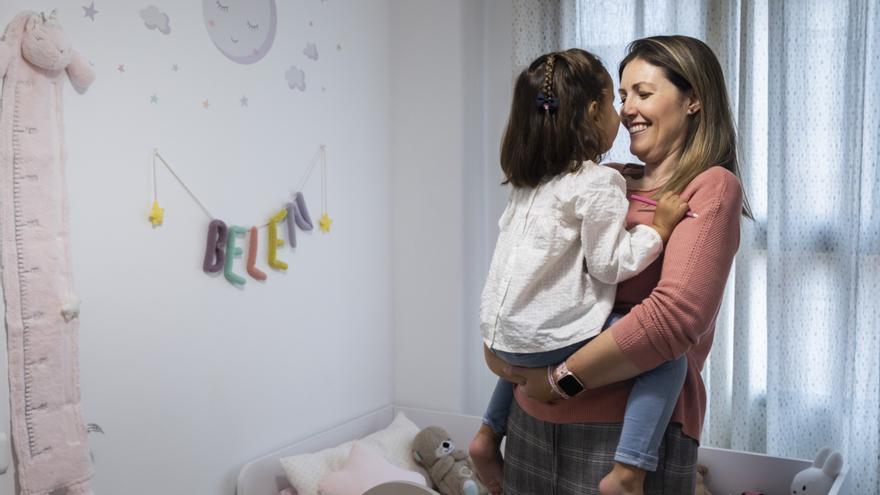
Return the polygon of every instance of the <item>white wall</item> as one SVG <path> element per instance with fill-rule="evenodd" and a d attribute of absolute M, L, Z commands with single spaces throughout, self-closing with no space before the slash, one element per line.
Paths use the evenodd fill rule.
<path fill-rule="evenodd" d="M 511 5 L 505 0 L 398 1 L 302 0 L 279 2 L 279 30 L 272 52 L 254 66 L 237 65 L 222 57 L 207 39 L 199 2 L 175 2 L 160 6 L 173 19 L 168 37 L 142 27 L 136 2 L 96 2 L 96 21 L 83 18 L 82 5 L 54 0 L 36 1 L 8 0 L 0 8 L 0 23 L 22 9 L 58 11 L 77 48 L 95 63 L 99 78 L 86 96 L 65 93 L 75 272 L 82 303 L 81 348 L 83 407 L 87 421 L 100 424 L 107 434 L 89 437 L 96 461 L 96 493 L 231 494 L 234 476 L 243 461 L 387 403 L 480 414 L 494 381 L 482 364 L 478 326 L 479 297 L 506 195 L 498 165 L 498 148 L 507 113 L 511 86 Z M 243 291 L 200 270 L 207 218 L 164 170 L 158 170 L 159 199 L 167 214 L 164 226 L 152 230 L 145 217 L 151 195 L 148 153 L 156 145 L 215 215 L 236 224 L 262 223 L 296 185 L 319 142 L 329 149 L 329 211 L 335 221 L 331 235 L 301 235 L 299 248 L 280 252 L 292 268 L 283 276 L 258 263 L 271 277 L 264 285 L 250 280 Z M 307 70 L 307 92 L 288 89 L 282 75 L 291 64 Z M 320 183 L 317 172 L 304 190 L 315 219 L 320 213 Z M 301 54 L 306 42 L 317 42 L 320 58 L 315 63 Z M 238 101 L 245 94 L 250 100 L 246 109 Z"/>
<path fill-rule="evenodd" d="M 402 405 L 481 414 L 494 381 L 483 365 L 478 323 L 479 298 L 497 231 L 497 224 L 507 193 L 501 186 L 498 151 L 509 103 L 512 63 L 511 40 L 512 10 L 509 2 L 498 0 L 479 1 L 459 0 L 443 2 L 421 0 L 396 3 L 393 12 L 393 164 L 393 236 L 395 359 L 395 398 Z"/>
<path fill-rule="evenodd" d="M 96 65 L 97 81 L 84 97 L 65 90 L 74 270 L 81 300 L 81 380 L 85 420 L 99 424 L 107 434 L 90 436 L 96 467 L 95 489 L 99 494 L 232 494 L 235 474 L 242 462 L 291 441 L 393 401 L 391 269 L 391 113 L 390 4 L 385 0 L 278 1 L 278 34 L 271 52 L 254 66 L 231 63 L 216 50 L 207 37 L 200 2 L 153 2 L 172 18 L 169 36 L 145 28 L 137 12 L 151 2 L 95 0 L 95 22 L 83 16 L 83 2 L 4 0 L 0 6 L 0 22 L 6 23 L 20 10 L 59 10 L 59 16 L 75 47 Z M 151 194 L 148 152 L 156 145 L 216 217 L 238 225 L 261 224 L 288 199 L 320 142 L 328 144 L 329 212 L 335 221 L 331 234 L 300 234 L 298 249 L 282 248 L 280 257 L 291 264 L 285 275 L 267 268 L 264 254 L 258 264 L 270 277 L 264 284 L 250 279 L 243 291 L 200 271 L 208 219 L 164 169 L 159 171 L 159 200 L 166 209 L 164 226 L 153 230 L 146 219 Z M 320 176 L 317 171 L 304 190 L 315 221 L 320 214 Z M 283 74 L 293 64 L 306 70 L 307 91 L 290 90 Z M 306 42 L 318 43 L 319 60 L 311 61 L 302 54 Z M 249 97 L 249 107 L 239 105 L 241 96 Z"/>

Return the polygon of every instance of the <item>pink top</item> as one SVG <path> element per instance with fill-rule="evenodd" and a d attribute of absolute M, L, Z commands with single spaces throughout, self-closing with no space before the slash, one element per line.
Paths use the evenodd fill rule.
<path fill-rule="evenodd" d="M 627 315 L 609 329 L 625 355 L 642 370 L 648 370 L 683 354 L 687 354 L 688 372 L 671 420 L 681 424 L 685 434 L 699 441 L 706 407 L 706 394 L 700 374 L 712 344 L 716 319 L 726 281 L 739 244 L 742 192 L 740 181 L 723 167 L 715 166 L 698 175 L 680 194 L 699 218 L 685 218 L 674 230 L 663 256 L 640 274 L 618 285 L 616 307 L 620 310 L 632 309 Z M 515 389 L 517 402 L 527 413 L 540 420 L 557 423 L 622 422 L 632 379 L 585 392 L 571 399 L 550 404 L 534 401 Z M 654 207 L 631 200 L 627 217 L 628 229 L 637 224 L 651 224 Z"/>

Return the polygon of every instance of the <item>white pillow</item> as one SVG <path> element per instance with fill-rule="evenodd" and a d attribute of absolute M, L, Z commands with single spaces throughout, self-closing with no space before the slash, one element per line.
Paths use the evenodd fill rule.
<path fill-rule="evenodd" d="M 318 484 L 318 492 L 323 495 L 362 495 L 367 491 L 376 486 L 391 481 L 408 481 L 419 484 L 425 485 L 425 481 L 419 473 L 403 469 L 390 463 L 379 453 L 362 441 L 356 441 L 351 448 L 351 451 L 341 470 L 331 472 Z"/>
<path fill-rule="evenodd" d="M 299 495 L 317 495 L 318 483 L 330 472 L 340 470 L 349 455 L 353 441 L 314 453 L 286 457 L 279 459 L 291 485 L 296 489 Z M 413 440 L 420 429 L 400 411 L 390 425 L 363 438 L 361 442 L 372 447 L 391 463 L 401 468 L 418 472 L 429 481 L 426 471 L 416 463 L 411 453 Z"/>
<path fill-rule="evenodd" d="M 412 447 L 414 439 L 421 429 L 405 416 L 404 412 L 398 412 L 395 418 L 387 428 L 373 433 L 363 438 L 360 442 L 373 447 L 391 463 L 403 469 L 420 472 L 428 482 L 429 478 L 426 470 L 416 462 L 412 453 Z"/>

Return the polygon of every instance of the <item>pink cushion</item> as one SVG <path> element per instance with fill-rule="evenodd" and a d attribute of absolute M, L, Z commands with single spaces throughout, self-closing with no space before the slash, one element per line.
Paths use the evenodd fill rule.
<path fill-rule="evenodd" d="M 328 474 L 318 485 L 318 493 L 322 495 L 361 495 L 366 491 L 380 484 L 390 481 L 410 481 L 425 486 L 424 477 L 418 473 L 400 468 L 390 463 L 374 450 L 358 441 L 353 444 L 350 453 L 342 469 Z"/>

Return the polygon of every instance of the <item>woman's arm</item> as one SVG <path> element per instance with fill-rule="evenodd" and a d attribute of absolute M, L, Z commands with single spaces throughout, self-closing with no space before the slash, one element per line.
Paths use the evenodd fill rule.
<path fill-rule="evenodd" d="M 635 377 L 643 372 L 625 355 L 609 332 L 603 332 L 566 360 L 567 366 L 581 381 L 589 389 Z M 501 365 L 496 366 L 503 375 L 493 369 L 501 377 L 519 384 L 526 395 L 538 401 L 547 402 L 562 399 L 550 386 L 546 368 L 525 368 L 513 366 L 504 367 L 505 363 L 501 361 Z M 584 379 L 588 372 L 591 379 Z"/>
<path fill-rule="evenodd" d="M 607 331 L 602 333 L 570 357 L 566 362 L 568 368 L 590 389 L 631 378 L 686 353 L 709 328 L 720 306 L 723 290 L 738 246 L 742 198 L 741 186 L 737 178 L 721 167 L 715 167 L 695 178 L 682 195 L 700 217 L 686 219 L 675 230 L 667 245 L 659 283 L 650 295 Z M 528 380 L 524 390 L 531 398 L 547 400 L 549 388 L 545 370 L 543 378 L 534 370 L 514 368 L 510 371 Z"/>

